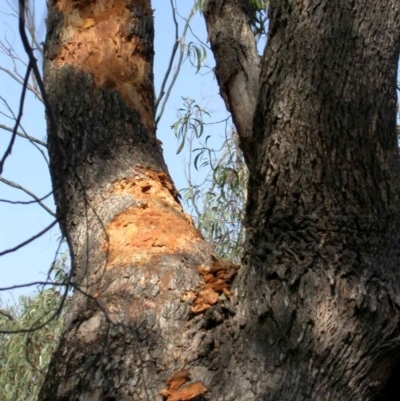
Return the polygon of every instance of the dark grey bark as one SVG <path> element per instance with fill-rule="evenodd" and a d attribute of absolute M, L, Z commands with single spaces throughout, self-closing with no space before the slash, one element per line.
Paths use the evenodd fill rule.
<path fill-rule="evenodd" d="M 48 23 L 46 82 L 58 133 L 49 132 L 54 188 L 65 188 L 66 198 L 57 190 L 57 201 L 67 205 L 63 227 L 71 234 L 76 261 L 75 294 L 59 349 L 54 356 L 39 400 L 228 400 L 316 400 L 383 400 L 386 383 L 400 358 L 399 195 L 399 166 L 396 131 L 396 78 L 400 44 L 400 4 L 397 0 L 271 1 L 268 43 L 260 71 L 250 28 L 246 2 L 209 0 L 205 12 L 222 95 L 234 118 L 249 163 L 250 177 L 246 224 L 248 238 L 240 274 L 230 287 L 238 268 L 218 261 L 184 215 L 163 161 L 154 126 L 154 93 L 152 80 L 153 34 L 150 1 L 133 3 L 102 0 L 86 4 L 63 0 L 51 5 Z M 96 45 L 85 48 L 88 38 Z M 64 173 L 56 174 L 60 162 Z"/>
<path fill-rule="evenodd" d="M 268 44 L 263 59 L 252 139 L 249 148 L 254 152 L 251 158 L 246 227 L 248 236 L 245 259 L 238 288 L 241 295 L 238 308 L 246 325 L 242 335 L 250 346 L 244 360 L 257 361 L 257 371 L 253 374 L 252 362 L 243 369 L 252 372 L 254 399 L 283 400 L 371 400 L 380 395 L 385 381 L 399 359 L 399 172 L 396 130 L 396 78 L 399 53 L 400 4 L 396 1 L 310 2 L 271 1 Z"/>

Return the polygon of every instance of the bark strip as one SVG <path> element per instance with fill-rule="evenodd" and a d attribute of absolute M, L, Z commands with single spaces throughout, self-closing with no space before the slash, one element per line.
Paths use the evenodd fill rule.
<path fill-rule="evenodd" d="M 215 72 L 219 86 L 221 95 L 224 100 L 226 107 L 232 114 L 233 120 L 241 141 L 241 146 L 247 161 L 251 161 L 254 155 L 250 145 L 253 123 L 253 119 L 258 91 L 259 73 L 259 57 L 254 36 L 250 23 L 251 14 L 248 0 L 207 0 L 204 6 L 204 14 L 212 50 L 216 61 Z"/>

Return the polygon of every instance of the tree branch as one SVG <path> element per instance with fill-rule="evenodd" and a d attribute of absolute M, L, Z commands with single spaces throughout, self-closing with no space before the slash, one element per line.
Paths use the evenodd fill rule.
<path fill-rule="evenodd" d="M 179 27 L 178 23 L 176 19 L 176 11 L 173 2 L 173 0 L 170 0 L 171 4 L 172 12 L 173 19 L 175 27 L 175 41 L 172 50 L 169 63 L 162 83 L 160 91 L 159 96 L 156 101 L 155 108 L 157 110 L 159 104 L 165 93 L 165 87 L 167 83 L 171 70 L 172 70 L 173 62 L 174 61 L 176 52 L 179 46 Z"/>
<path fill-rule="evenodd" d="M 17 131 L 16 134 L 16 135 L 29 140 L 30 142 L 35 143 L 44 147 L 47 148 L 47 144 L 45 142 L 38 139 L 29 135 L 25 134 L 21 132 Z M 0 129 L 2 129 L 6 131 L 13 132 L 13 129 L 3 124 L 0 124 Z"/>
<path fill-rule="evenodd" d="M 9 186 L 20 190 L 22 191 L 34 199 L 36 203 L 37 203 L 52 216 L 56 218 L 56 214 L 48 207 L 42 202 L 42 199 L 38 198 L 35 194 L 31 192 L 27 189 L 16 183 L 8 180 L 3 177 L 0 177 L 0 181 Z M 48 196 L 47 194 L 46 197 Z"/>
<path fill-rule="evenodd" d="M 28 85 L 29 78 L 31 71 L 31 64 L 30 62 L 27 68 L 25 77 L 23 82 L 21 95 L 20 98 L 20 103 L 19 110 L 16 120 L 15 118 L 15 123 L 11 138 L 8 146 L 0 162 L 0 176 L 3 171 L 3 167 L 7 157 L 11 155 L 13 146 L 15 142 L 15 137 L 16 139 L 18 129 L 23 113 L 25 98 L 27 85 Z"/>
<path fill-rule="evenodd" d="M 180 54 L 176 68 L 170 84 L 166 92 L 165 98 L 161 106 L 161 110 L 156 118 L 156 124 L 158 124 L 163 114 L 170 95 L 180 71 L 184 58 L 186 42 L 185 43 L 187 31 L 190 25 L 190 22 L 197 10 L 196 7 L 193 7 L 186 20 L 181 37 L 177 44 L 180 44 Z M 172 67 L 172 63 L 175 56 L 176 49 L 174 45 L 173 55 L 172 53 L 170 65 L 167 70 L 166 76 L 167 79 Z M 157 107 L 161 99 L 164 95 L 164 90 L 163 88 L 157 101 Z M 165 87 L 164 82 L 163 85 Z"/>
<path fill-rule="evenodd" d="M 0 129 L 3 129 L 12 133 L 18 136 L 28 139 L 33 146 L 40 152 L 45 161 L 48 166 L 49 162 L 47 157 L 45 153 L 38 145 L 41 145 L 47 148 L 47 144 L 46 143 L 28 135 L 23 127 L 20 122 L 19 127 L 21 128 L 22 132 L 17 131 L 16 132 L 14 128 L 7 127 L 6 125 L 0 124 Z M 11 119 L 15 121 L 17 120 L 17 117 L 10 106 L 9 105 L 7 101 L 0 94 L 0 101 L 1 99 L 11 114 L 11 116 L 9 116 L 4 113 L 0 111 L 0 113 Z"/>
<path fill-rule="evenodd" d="M 9 320 L 13 321 L 14 319 L 15 318 L 11 315 L 12 314 L 2 309 L 0 309 L 0 315 L 7 317 Z"/>
<path fill-rule="evenodd" d="M 44 234 L 48 231 L 59 222 L 58 221 L 57 219 L 44 229 L 28 239 L 21 243 L 13 247 L 0 252 L 0 256 L 2 256 L 9 253 L 12 253 L 32 242 Z"/>
<path fill-rule="evenodd" d="M 259 57 L 256 45 L 256 41 L 250 24 L 251 14 L 249 0 L 206 0 L 203 11 L 205 18 L 211 47 L 216 61 L 215 71 L 221 94 L 227 108 L 231 113 L 238 133 L 241 140 L 241 145 L 246 161 L 251 162 L 254 150 L 250 146 L 253 118 L 257 98 L 259 77 Z"/>

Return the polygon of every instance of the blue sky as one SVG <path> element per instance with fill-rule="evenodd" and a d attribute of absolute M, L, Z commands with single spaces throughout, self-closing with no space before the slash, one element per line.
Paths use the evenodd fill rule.
<path fill-rule="evenodd" d="M 178 188 L 186 187 L 184 164 L 188 155 L 184 152 L 177 156 L 176 152 L 178 143 L 170 127 L 177 119 L 177 111 L 183 104 L 182 97 L 190 97 L 212 112 L 212 121 L 219 121 L 229 116 L 219 96 L 214 74 L 208 68 L 196 75 L 196 69 L 186 60 L 175 85 L 158 129 L 158 137 L 163 143 L 164 155 L 171 174 Z M 54 256 L 60 234 L 58 228 L 55 228 L 41 238 L 16 252 L 0 257 L 0 288 L 38 280 L 44 280 Z M 48 168 L 42 155 L 25 139 L 17 138 L 12 154 L 7 160 L 2 177 L 20 184 L 40 197 L 51 191 Z M 43 209 L 36 205 L 12 205 L 0 201 L 0 251 L 10 248 L 27 239 L 51 223 L 52 219 Z M 155 44 L 155 76 L 156 92 L 158 92 L 167 67 L 175 39 L 170 2 L 166 0 L 154 0 L 156 37 Z M 28 94 L 25 105 L 22 124 L 28 134 L 40 139 L 45 139 L 46 133 L 43 106 L 32 94 Z M 3 0 L 0 10 L 0 40 L 8 46 L 7 42 L 14 46 L 21 59 L 27 60 L 19 40 L 16 18 L 11 15 L 12 11 Z M 0 71 L 0 94 L 17 114 L 18 108 L 21 86 L 9 77 L 4 71 Z M 36 13 L 37 27 L 41 42 L 45 34 L 45 0 L 36 0 Z M 0 199 L 23 200 L 31 200 L 25 194 L 0 183 Z M 191 27 L 198 37 L 205 41 L 207 36 L 203 19 L 199 14 L 192 19 Z M 19 295 L 28 293 L 36 289 L 31 287 L 21 290 L 2 293 L 1 297 L 4 301 L 11 302 L 13 298 L 17 300 Z M 183 17 L 188 15 L 194 2 L 186 0 L 177 0 L 178 11 Z M 219 137 L 224 133 L 224 125 L 211 125 L 206 133 L 214 136 L 216 146 L 220 141 Z M 2 157 L 11 135 L 0 128 L 0 153 Z M 0 67 L 13 70 L 12 60 L 4 52 L 0 54 Z M 0 113 L 0 124 L 13 126 L 13 121 Z M 9 114 L 4 102 L 0 99 L 0 112 Z M 212 67 L 213 63 L 210 50 L 208 53 L 208 65 Z M 53 202 L 51 197 L 44 202 L 53 208 Z M 189 33 L 187 43 L 197 40 Z M 185 21 L 178 17 L 181 31 Z M 15 7 L 18 0 L 9 0 L 10 4 Z M 25 71 L 21 68 L 19 72 L 23 75 Z"/>

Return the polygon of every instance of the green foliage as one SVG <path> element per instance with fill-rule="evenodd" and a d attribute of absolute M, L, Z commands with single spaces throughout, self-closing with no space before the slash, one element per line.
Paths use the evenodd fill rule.
<path fill-rule="evenodd" d="M 250 0 L 250 6 L 252 10 L 253 14 L 253 18 L 252 23 L 253 31 L 257 39 L 258 38 L 263 35 L 266 35 L 267 31 L 267 19 L 268 21 L 267 10 L 269 0 Z"/>
<path fill-rule="evenodd" d="M 18 305 L 13 307 L 1 308 L 0 325 L 0 401 L 36 401 L 44 376 L 47 371 L 51 356 L 57 347 L 62 328 L 62 315 L 54 316 L 59 309 L 62 298 L 61 294 L 54 287 L 43 291 L 31 296 L 21 296 Z M 66 278 L 66 257 L 64 256 L 54 264 L 49 274 L 54 281 L 63 282 Z M 39 326 L 49 320 L 51 321 L 38 330 L 28 331 L 32 328 Z"/>
<path fill-rule="evenodd" d="M 184 105 L 179 110 L 179 119 L 172 127 L 179 141 L 178 154 L 187 144 L 190 156 L 186 171 L 188 182 L 188 187 L 182 190 L 184 200 L 197 225 L 207 242 L 213 244 L 218 254 L 228 260 L 239 261 L 241 256 L 245 235 L 242 223 L 246 198 L 246 192 L 248 173 L 241 150 L 238 145 L 238 136 L 232 131 L 221 141 L 219 149 L 215 149 L 209 143 L 211 135 L 204 136 L 207 125 L 204 117 L 210 117 L 210 113 L 202 108 L 192 99 L 184 98 Z M 194 172 L 201 176 L 199 183 L 195 183 L 192 178 Z"/>
<path fill-rule="evenodd" d="M 187 55 L 191 64 L 196 68 L 196 74 L 200 71 L 201 67 L 205 64 L 207 57 L 207 52 L 206 47 L 202 44 L 199 45 L 193 42 L 190 42 L 187 46 Z"/>
<path fill-rule="evenodd" d="M 200 11 L 201 12 L 203 10 L 205 2 L 205 0 L 198 0 L 195 4 L 195 9 L 196 11 Z"/>
<path fill-rule="evenodd" d="M 62 327 L 61 317 L 58 317 L 41 329 L 30 333 L 6 334 L 0 334 L 1 345 L 0 350 L 0 399 L 6 401 L 32 401 L 36 400 L 52 354 L 57 346 Z M 22 296 L 18 307 L 9 308 L 8 312 L 13 316 L 13 321 L 0 314 L 0 326 L 2 330 L 13 330 L 27 329 L 49 317 L 57 309 L 60 299 L 60 295 L 55 289 L 48 289 L 32 297 Z"/>
<path fill-rule="evenodd" d="M 178 110 L 180 116 L 177 122 L 176 122 L 170 127 L 173 129 L 176 136 L 180 141 L 180 145 L 178 146 L 177 155 L 183 150 L 187 137 L 188 133 L 195 133 L 196 138 L 200 138 L 204 132 L 204 128 L 203 119 L 205 115 L 209 116 L 208 112 L 197 105 L 194 100 L 186 97 L 187 98 L 182 98 L 184 102 L 183 107 Z"/>

